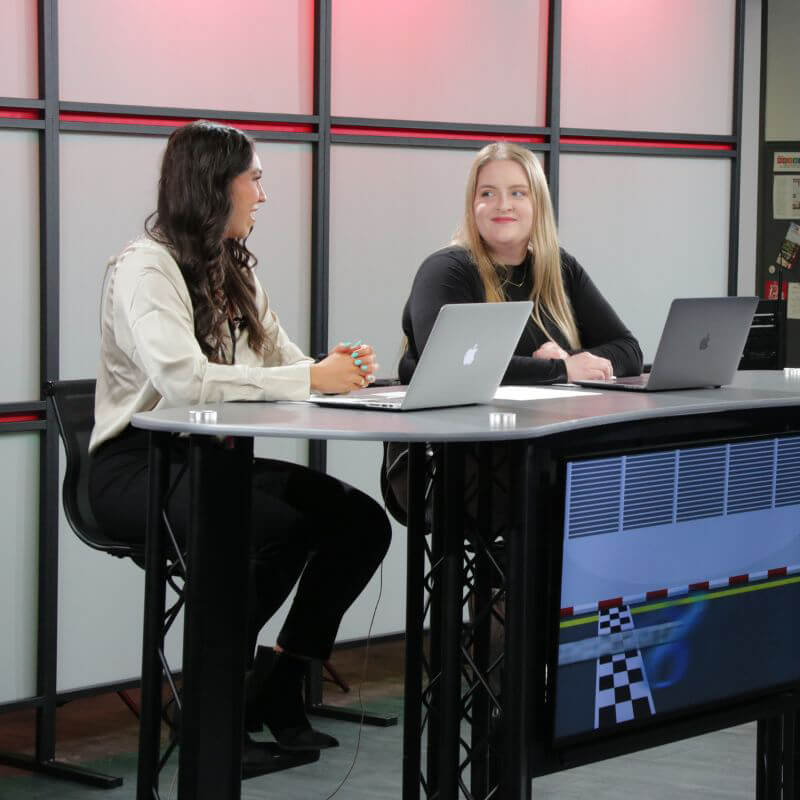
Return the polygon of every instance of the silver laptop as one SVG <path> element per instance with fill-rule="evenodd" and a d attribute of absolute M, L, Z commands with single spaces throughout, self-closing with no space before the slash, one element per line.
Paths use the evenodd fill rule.
<path fill-rule="evenodd" d="M 638 391 L 655 391 L 712 387 L 719 387 L 732 381 L 740 360 L 758 302 L 758 297 L 722 297 L 710 298 L 677 299 L 672 302 L 650 373 L 632 377 L 620 377 L 607 380 L 579 380 L 574 383 L 589 387 Z"/>
<path fill-rule="evenodd" d="M 400 411 L 487 403 L 492 400 L 532 310 L 531 301 L 515 302 L 447 304 L 441 308 L 408 387 L 376 387 L 354 391 L 347 395 L 312 395 L 311 401 L 320 405 Z"/>

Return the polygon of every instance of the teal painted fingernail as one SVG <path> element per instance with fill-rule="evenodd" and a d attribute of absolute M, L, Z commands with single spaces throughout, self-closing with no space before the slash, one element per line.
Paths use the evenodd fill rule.
<path fill-rule="evenodd" d="M 360 359 L 356 358 L 353 363 L 357 366 L 361 366 L 362 363 Z"/>
<path fill-rule="evenodd" d="M 367 371 L 368 367 L 366 365 L 362 365 L 361 368 L 362 371 Z M 360 362 L 356 362 L 357 364 Z"/>
<path fill-rule="evenodd" d="M 343 342 L 343 346 L 348 347 L 350 347 L 350 342 Z"/>

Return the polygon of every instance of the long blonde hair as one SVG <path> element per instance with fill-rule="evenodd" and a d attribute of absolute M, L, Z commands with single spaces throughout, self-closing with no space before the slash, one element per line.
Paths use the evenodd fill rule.
<path fill-rule="evenodd" d="M 473 160 L 467 180 L 464 218 L 450 243 L 467 249 L 476 265 L 484 287 L 487 302 L 501 302 L 505 300 L 500 277 L 477 227 L 474 212 L 475 196 L 480 169 L 489 162 L 497 160 L 509 160 L 518 163 L 526 174 L 533 204 L 534 215 L 528 248 L 532 258 L 533 280 L 530 298 L 533 302 L 532 318 L 541 330 L 547 334 L 543 317 L 548 317 L 560 330 L 573 350 L 580 349 L 580 342 L 572 308 L 564 290 L 561 274 L 561 261 L 555 220 L 547 182 L 539 161 L 530 151 L 511 142 L 494 142 L 481 149 Z"/>

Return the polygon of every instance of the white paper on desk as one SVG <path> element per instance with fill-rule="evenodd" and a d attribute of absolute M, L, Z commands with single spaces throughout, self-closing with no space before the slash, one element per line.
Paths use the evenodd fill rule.
<path fill-rule="evenodd" d="M 585 396 L 594 395 L 600 393 L 582 390 L 558 389 L 542 387 L 518 386 L 501 386 L 494 395 L 495 400 L 529 401 L 534 400 L 562 399 L 566 397 L 577 396 Z"/>

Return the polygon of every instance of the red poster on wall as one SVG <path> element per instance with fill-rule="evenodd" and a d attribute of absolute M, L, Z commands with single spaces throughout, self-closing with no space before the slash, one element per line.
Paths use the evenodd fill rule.
<path fill-rule="evenodd" d="M 767 279 L 765 282 L 763 297 L 768 300 L 774 300 L 778 299 L 778 281 L 773 279 Z M 781 289 L 781 300 L 787 300 L 788 282 L 784 282 Z"/>

